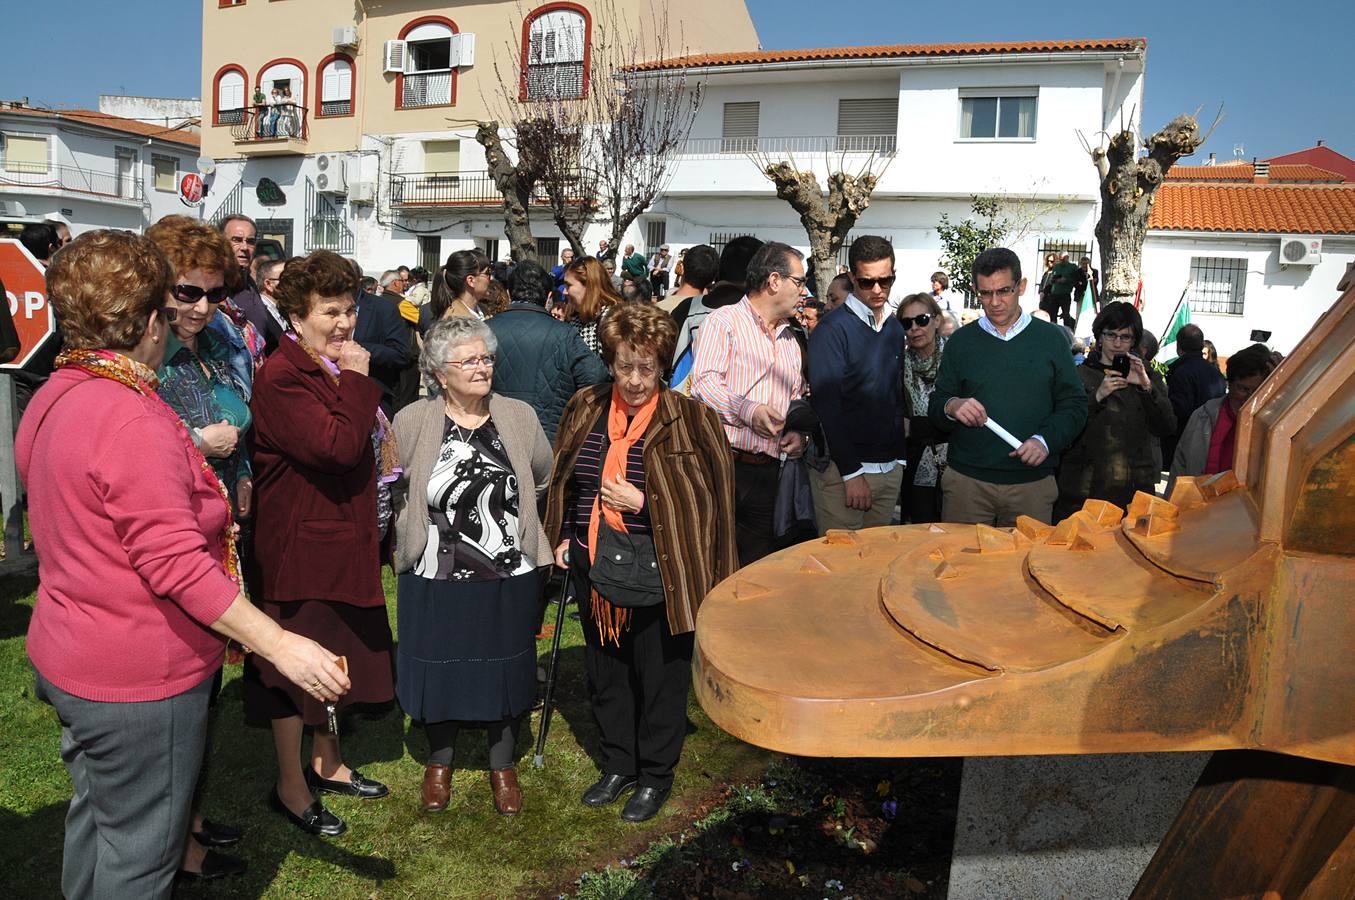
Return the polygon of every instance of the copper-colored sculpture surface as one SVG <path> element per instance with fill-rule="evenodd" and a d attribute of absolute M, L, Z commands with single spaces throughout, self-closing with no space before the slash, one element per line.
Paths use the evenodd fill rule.
<path fill-rule="evenodd" d="M 1355 765 L 1355 290 L 1351 287 L 1245 406 L 1239 426 L 1236 470 L 1208 478 L 1179 480 L 1169 501 L 1140 493 L 1126 511 L 1097 500 L 1054 527 L 1023 519 L 1012 531 L 949 524 L 835 532 L 768 557 L 727 579 L 706 597 L 697 622 L 694 683 L 702 707 L 724 730 L 755 745 L 806 756 L 874 757 L 1257 749 Z"/>

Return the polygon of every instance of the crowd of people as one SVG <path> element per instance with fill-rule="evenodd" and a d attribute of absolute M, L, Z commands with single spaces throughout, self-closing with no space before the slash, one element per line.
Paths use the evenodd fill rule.
<path fill-rule="evenodd" d="M 321 799 L 325 794 L 380 800 L 390 789 L 345 763 L 339 737 L 346 707 L 396 701 L 429 738 L 418 804 L 429 814 L 448 808 L 457 735 L 470 728 L 488 733 L 490 802 L 505 816 L 524 809 L 513 747 L 539 693 L 536 642 L 550 578 L 572 585 L 583 627 L 589 700 L 599 727 L 601 772 L 579 800 L 592 808 L 619 802 L 624 821 L 647 821 L 665 806 L 684 744 L 694 633 L 701 601 L 717 582 L 779 549 L 827 530 L 941 521 L 1011 526 L 1021 514 L 1048 523 L 1098 498 L 1122 505 L 1163 478 L 1231 468 L 1238 411 L 1276 363 L 1261 344 L 1211 366 L 1199 327 L 1183 328 L 1166 378 L 1151 363 L 1157 347 L 1132 303 L 1106 303 L 1093 323 L 1094 344 L 1077 363 L 1067 330 L 1022 308 L 1027 285 L 1018 255 L 1002 247 L 979 253 L 971 272 L 980 311 L 962 326 L 944 272 L 914 292 L 898 282 L 891 242 L 871 235 L 854 240 L 845 266 L 815 299 L 801 252 L 749 236 L 680 252 L 565 254 L 552 272 L 531 259 L 499 267 L 478 250 L 454 251 L 438 269 L 389 269 L 367 284 L 360 264 L 324 250 L 288 259 L 256 258 L 257 225 L 237 215 L 217 227 L 170 215 L 140 235 L 100 230 L 44 249 L 50 299 L 62 329 L 48 378 L 41 373 L 16 438 L 42 580 L 27 643 L 41 698 L 56 708 L 73 789 L 62 884 L 67 895 L 167 896 L 173 879 L 229 877 L 245 864 L 220 850 L 242 840 L 241 830 L 206 818 L 196 799 L 226 645 L 243 654 L 245 720 L 271 730 L 278 771 L 265 803 L 306 834 L 338 836 L 348 827 Z M 396 573 L 396 629 L 392 635 L 380 570 Z"/>

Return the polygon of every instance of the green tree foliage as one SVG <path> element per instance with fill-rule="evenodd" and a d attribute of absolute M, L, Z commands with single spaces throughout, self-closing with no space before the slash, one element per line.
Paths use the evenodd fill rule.
<path fill-rule="evenodd" d="M 946 272 L 950 280 L 951 288 L 962 292 L 967 296 L 973 296 L 972 265 L 979 253 L 988 248 L 1002 245 L 1007 236 L 1012 233 L 1015 224 L 1007 214 L 1006 203 L 1002 198 L 971 196 L 971 215 L 959 222 L 951 222 L 947 213 L 942 214 L 936 229 L 943 251 L 938 263 L 940 268 Z"/>

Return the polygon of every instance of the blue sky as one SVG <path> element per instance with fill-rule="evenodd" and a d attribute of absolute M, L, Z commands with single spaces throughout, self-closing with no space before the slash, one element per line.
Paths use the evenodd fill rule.
<path fill-rule="evenodd" d="M 1355 158 L 1355 117 L 1348 108 L 1355 77 L 1351 74 L 1348 41 L 1355 28 L 1355 4 L 1347 0 L 1309 0 L 1303 3 L 1197 0 L 1171 4 L 1116 2 L 927 2 L 873 0 L 747 0 L 764 45 L 768 49 L 859 44 L 1145 36 L 1149 42 L 1144 124 L 1151 131 L 1177 114 L 1205 107 L 1200 117 L 1209 121 L 1222 102 L 1227 116 L 1202 151 L 1230 159 L 1239 143 L 1249 159 L 1311 147 L 1318 139 Z M 201 0 L 65 0 L 23 17 L 6 16 L 5 66 L 0 77 L 0 99 L 24 98 L 54 106 L 95 107 L 100 92 L 162 96 L 198 96 Z M 1165 10 L 1156 20 L 1143 12 Z M 57 31 L 54 16 L 65 24 Z"/>

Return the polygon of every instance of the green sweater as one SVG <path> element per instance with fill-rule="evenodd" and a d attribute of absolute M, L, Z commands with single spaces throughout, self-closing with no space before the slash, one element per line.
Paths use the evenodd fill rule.
<path fill-rule="evenodd" d="M 984 331 L 977 321 L 961 328 L 947 342 L 928 409 L 930 420 L 941 430 L 950 432 L 947 464 L 969 477 L 996 484 L 1029 483 L 1053 474 L 1061 454 L 1084 428 L 1087 415 L 1087 396 L 1076 371 L 1067 339 L 1060 328 L 1040 320 L 1032 320 L 1015 338 L 1004 342 Z M 985 427 L 970 428 L 948 418 L 943 407 L 953 397 L 974 398 L 983 405 L 989 416 L 1020 440 L 1039 434 L 1048 446 L 1049 456 L 1039 467 L 1030 467 L 1010 456 L 1011 448 Z"/>

